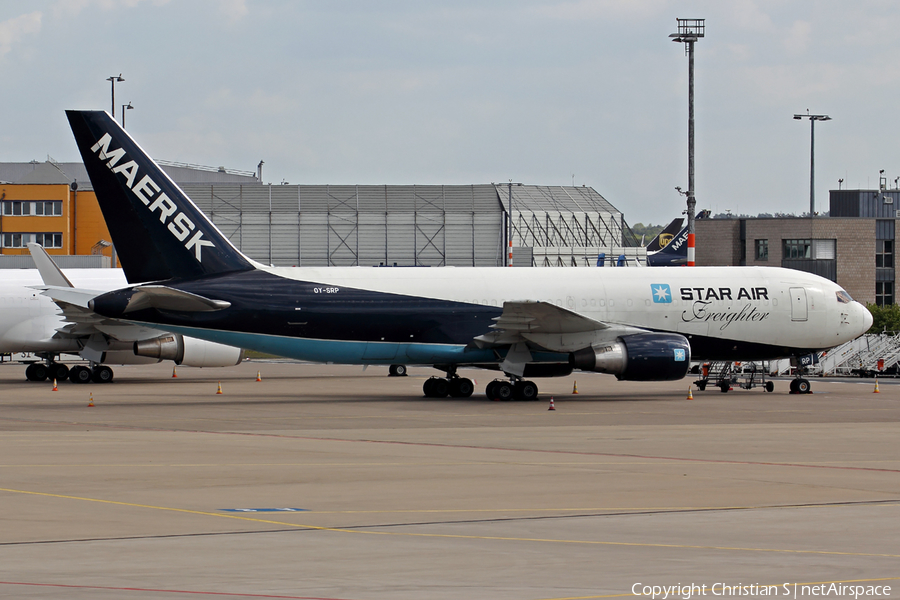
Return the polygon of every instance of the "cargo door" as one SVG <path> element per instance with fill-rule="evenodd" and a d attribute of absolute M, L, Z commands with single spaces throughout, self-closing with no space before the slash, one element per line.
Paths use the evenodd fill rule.
<path fill-rule="evenodd" d="M 806 321 L 808 318 L 808 303 L 806 290 L 803 288 L 795 288 L 793 287 L 789 289 L 791 297 L 791 309 L 792 321 Z"/>

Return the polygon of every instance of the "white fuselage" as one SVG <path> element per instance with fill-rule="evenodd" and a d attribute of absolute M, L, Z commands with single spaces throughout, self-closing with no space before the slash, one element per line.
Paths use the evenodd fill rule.
<path fill-rule="evenodd" d="M 80 346 L 75 338 L 53 338 L 57 330 L 66 324 L 59 308 L 50 298 L 30 286 L 42 286 L 43 282 L 37 269 L 2 269 L 0 273 L 0 352 L 79 352 Z M 107 291 L 128 285 L 121 269 L 107 269 L 69 269 L 64 272 L 76 287 L 101 291 Z"/>
<path fill-rule="evenodd" d="M 322 283 L 324 294 L 339 299 L 341 286 L 351 288 L 499 307 L 506 301 L 544 301 L 604 323 L 680 333 L 687 337 L 700 336 L 782 347 L 827 349 L 858 337 L 871 326 L 871 315 L 865 307 L 854 301 L 840 302 L 839 296 L 846 293 L 839 285 L 813 274 L 776 267 L 703 267 L 659 269 L 625 268 L 426 268 L 264 268 L 270 273 L 290 279 Z M 671 296 L 659 297 L 659 289 Z"/>

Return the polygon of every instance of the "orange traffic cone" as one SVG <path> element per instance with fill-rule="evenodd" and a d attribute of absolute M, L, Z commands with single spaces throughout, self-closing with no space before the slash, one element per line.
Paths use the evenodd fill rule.
<path fill-rule="evenodd" d="M 575 381 L 573 385 L 573 389 L 572 394 L 577 394 L 579 393 L 577 387 L 577 381 Z"/>
<path fill-rule="evenodd" d="M 88 407 L 94 407 L 93 397 L 92 396 L 92 391 L 90 394 L 90 398 L 89 402 Z"/>
<path fill-rule="evenodd" d="M 176 372 L 176 368 L 174 365 L 173 368 L 172 378 L 176 378 L 178 377 Z"/>
<path fill-rule="evenodd" d="M 53 382 L 53 386 L 52 391 L 58 391 L 57 382 L 58 381 L 54 378 Z"/>
<path fill-rule="evenodd" d="M 220 381 L 219 383 L 218 381 L 218 386 L 216 394 L 223 394 L 223 393 Z"/>
<path fill-rule="evenodd" d="M 555 411 L 554 399 L 551 395 L 548 411 Z"/>
<path fill-rule="evenodd" d="M 693 400 L 692 391 L 692 390 L 689 386 L 688 394 L 686 399 L 689 400 Z"/>
<path fill-rule="evenodd" d="M 873 393 L 880 393 L 878 383 L 877 376 L 875 379 L 875 387 Z"/>
<path fill-rule="evenodd" d="M 261 373 L 262 372 L 258 371 L 256 381 L 258 382 L 262 381 L 261 378 Z"/>

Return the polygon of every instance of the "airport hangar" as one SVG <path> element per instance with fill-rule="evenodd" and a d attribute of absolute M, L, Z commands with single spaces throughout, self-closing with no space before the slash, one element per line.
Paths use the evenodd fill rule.
<path fill-rule="evenodd" d="M 609 257 L 608 266 L 623 254 L 628 262 L 645 261 L 647 251 L 638 245 L 621 212 L 590 187 L 507 184 L 441 185 L 275 185 L 262 183 L 262 173 L 160 161 L 160 165 L 241 251 L 260 262 L 277 266 L 506 266 L 512 236 L 513 266 L 595 266 L 600 253 Z M 83 164 L 48 162 L 0 163 L 0 267 L 21 268 L 33 266 L 25 244 L 35 241 L 42 244 L 63 267 L 110 266 L 114 253 L 107 230 Z"/>

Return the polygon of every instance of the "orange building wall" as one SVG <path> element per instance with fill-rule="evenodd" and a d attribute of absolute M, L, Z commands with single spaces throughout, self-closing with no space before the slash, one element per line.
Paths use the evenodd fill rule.
<path fill-rule="evenodd" d="M 77 196 L 75 213 L 74 250 L 71 254 L 86 255 L 93 254 L 92 249 L 100 240 L 111 242 L 111 237 L 93 191 L 78 191 L 71 195 Z M 111 256 L 111 248 L 107 247 L 100 252 L 106 256 Z"/>
<path fill-rule="evenodd" d="M 23 185 L 8 184 L 0 186 L 0 197 L 4 201 L 35 201 L 39 200 L 50 201 L 63 201 L 63 216 L 8 216 L 0 214 L 0 233 L 33 233 L 46 232 L 63 234 L 63 247 L 58 249 L 48 249 L 49 254 L 69 254 L 66 238 L 71 228 L 68 210 L 69 201 L 68 194 L 69 190 L 67 185 Z M 0 253 L 7 254 L 28 254 L 27 248 L 0 248 Z"/>
<path fill-rule="evenodd" d="M 0 213 L 0 233 L 33 233 L 46 232 L 63 234 L 62 248 L 48 248 L 47 252 L 52 255 L 93 255 L 92 248 L 101 240 L 112 241 L 93 191 L 71 191 L 68 185 L 64 184 L 41 185 L 37 184 L 0 184 L 0 197 L 4 201 L 62 201 L 62 216 L 5 216 Z M 28 254 L 27 248 L 0 248 L 0 254 Z M 105 247 L 100 253 L 106 256 L 111 256 L 111 248 Z"/>

